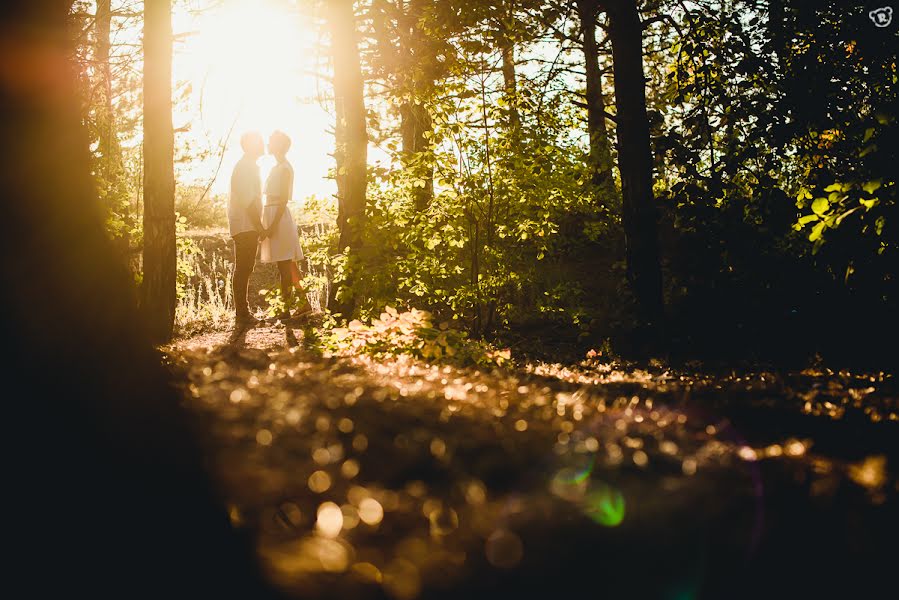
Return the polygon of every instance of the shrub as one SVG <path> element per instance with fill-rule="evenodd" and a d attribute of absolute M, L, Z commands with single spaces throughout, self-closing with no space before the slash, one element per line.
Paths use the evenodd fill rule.
<path fill-rule="evenodd" d="M 434 327 L 430 313 L 415 308 L 402 312 L 387 306 L 378 318 L 372 318 L 370 325 L 354 319 L 345 327 L 324 328 L 320 333 L 319 343 L 327 353 L 339 355 L 366 354 L 377 357 L 405 355 L 434 362 L 447 362 L 462 365 L 501 366 L 509 363 L 511 359 L 509 350 L 499 350 L 484 342 L 471 340 L 466 332 L 451 328 L 446 321 Z"/>

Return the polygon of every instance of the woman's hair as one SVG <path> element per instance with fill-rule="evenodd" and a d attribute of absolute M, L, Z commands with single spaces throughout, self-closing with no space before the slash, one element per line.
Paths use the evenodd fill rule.
<path fill-rule="evenodd" d="M 271 134 L 270 141 L 271 150 L 274 154 L 276 152 L 286 154 L 291 145 L 291 140 L 289 136 L 280 130 L 276 130 Z"/>

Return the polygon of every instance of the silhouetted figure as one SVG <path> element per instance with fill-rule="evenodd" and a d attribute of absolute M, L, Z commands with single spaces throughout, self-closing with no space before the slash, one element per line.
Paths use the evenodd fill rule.
<path fill-rule="evenodd" d="M 244 154 L 235 166 L 231 175 L 228 203 L 228 221 L 233 243 L 235 264 L 232 279 L 232 287 L 235 310 L 235 318 L 236 330 L 256 324 L 256 319 L 252 316 L 247 299 L 249 279 L 254 269 L 260 234 L 265 230 L 261 222 L 262 205 L 261 198 L 261 183 L 257 161 L 265 152 L 264 142 L 259 132 L 246 132 L 241 136 L 240 144 Z"/>

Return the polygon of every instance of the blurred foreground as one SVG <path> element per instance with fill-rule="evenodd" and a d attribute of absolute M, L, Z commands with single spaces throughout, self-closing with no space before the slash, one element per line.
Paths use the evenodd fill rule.
<path fill-rule="evenodd" d="M 303 347 L 303 331 L 265 325 L 227 343 L 228 333 L 209 334 L 182 342 L 169 350 L 169 358 L 182 373 L 187 404 L 208 424 L 208 448 L 234 524 L 254 536 L 268 578 L 292 596 L 326 598 L 443 598 L 554 597 L 587 592 L 590 597 L 623 598 L 866 597 L 891 582 L 897 515 L 897 398 L 892 376 L 822 372 L 701 375 L 620 367 L 591 359 L 571 368 L 531 364 L 520 370 L 488 372 L 433 366 L 400 358 L 380 363 L 367 358 L 324 358 Z"/>

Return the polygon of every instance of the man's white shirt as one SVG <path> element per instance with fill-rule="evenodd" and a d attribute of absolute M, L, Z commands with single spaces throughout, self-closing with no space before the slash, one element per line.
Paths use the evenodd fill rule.
<path fill-rule="evenodd" d="M 229 227 L 231 236 L 241 233 L 255 231 L 254 221 L 250 217 L 249 208 L 254 205 L 261 213 L 261 182 L 259 168 L 254 161 L 245 156 L 241 158 L 235 166 L 231 176 L 228 206 L 228 215 Z"/>

